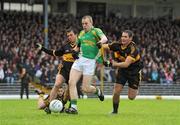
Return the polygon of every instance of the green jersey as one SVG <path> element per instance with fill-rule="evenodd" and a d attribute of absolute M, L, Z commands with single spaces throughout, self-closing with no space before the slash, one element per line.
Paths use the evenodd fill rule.
<path fill-rule="evenodd" d="M 103 59 L 102 55 L 96 59 L 97 64 L 98 63 L 101 64 L 103 63 Z"/>
<path fill-rule="evenodd" d="M 98 54 L 99 50 L 97 46 L 96 47 L 96 43 L 100 41 L 102 35 L 104 35 L 104 34 L 101 29 L 97 28 L 93 28 L 89 31 L 87 32 L 86 33 L 83 29 L 80 33 L 78 37 L 77 44 L 80 44 L 80 54 L 84 57 L 91 59 L 95 59 Z"/>

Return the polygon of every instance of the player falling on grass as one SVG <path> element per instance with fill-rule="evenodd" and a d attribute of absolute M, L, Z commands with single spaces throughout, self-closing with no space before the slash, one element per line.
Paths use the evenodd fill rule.
<path fill-rule="evenodd" d="M 62 46 L 59 50 L 49 50 L 44 47 L 40 44 L 37 44 L 37 48 L 42 51 L 50 55 L 57 56 L 62 56 L 63 59 L 62 64 L 60 64 L 58 68 L 59 70 L 56 77 L 55 83 L 50 93 L 49 98 L 49 102 L 46 104 L 47 108 L 45 110 L 49 115 L 51 112 L 48 107 L 49 103 L 50 102 L 57 97 L 57 93 L 62 84 L 63 83 L 67 83 L 68 86 L 69 76 L 70 70 L 72 65 L 74 61 L 74 58 L 76 58 L 77 54 L 73 49 L 76 45 L 75 43 L 77 38 L 76 31 L 74 29 L 70 28 L 71 29 L 67 29 L 66 33 L 68 40 L 66 44 Z M 64 105 L 69 99 L 69 94 L 66 94 L 66 97 L 64 97 Z M 69 89 L 65 90 L 68 91 L 65 93 L 69 93 Z"/>
<path fill-rule="evenodd" d="M 83 92 L 88 93 L 93 93 L 97 95 L 102 102 L 104 100 L 104 96 L 101 90 L 98 88 L 94 86 L 90 85 L 92 78 L 93 77 L 96 65 L 96 58 L 98 54 L 99 50 L 97 46 L 96 45 L 97 42 L 105 43 L 107 41 L 107 37 L 104 34 L 101 29 L 93 27 L 93 21 L 91 16 L 84 16 L 82 19 L 82 23 L 83 29 L 80 33 L 77 40 L 77 46 L 76 51 L 80 50 L 79 59 L 76 59 L 71 69 L 70 74 L 69 84 L 70 92 L 71 103 L 71 107 L 65 110 L 66 112 L 67 113 L 72 114 L 76 114 L 78 113 L 77 108 L 77 98 L 78 100 L 76 85 L 81 76 L 83 75 L 82 90 Z"/>
<path fill-rule="evenodd" d="M 139 84 L 141 80 L 141 72 L 140 72 L 143 66 L 141 59 L 139 50 L 136 45 L 132 40 L 133 36 L 133 32 L 129 30 L 124 30 L 121 37 L 121 42 L 114 42 L 110 44 L 101 44 L 99 43 L 97 44 L 99 48 L 103 47 L 105 49 L 109 49 L 114 52 L 114 55 L 116 59 L 116 61 L 112 60 L 111 62 L 104 62 L 105 66 L 110 66 L 117 67 L 118 69 L 118 73 L 116 76 L 116 82 L 114 86 L 113 97 L 113 109 L 112 114 L 117 114 L 118 112 L 119 103 L 120 99 L 119 98 L 125 84 L 126 82 L 130 83 L 127 85 L 129 86 L 128 91 L 128 97 L 130 100 L 134 100 L 138 92 Z"/>
<path fill-rule="evenodd" d="M 48 106 L 46 105 L 49 105 L 49 99 L 50 95 L 49 94 L 46 98 L 45 96 L 45 92 L 41 91 L 43 90 L 37 89 L 34 91 L 39 95 L 38 100 L 38 109 L 44 109 Z M 68 91 L 66 91 L 62 88 L 61 88 L 57 91 L 57 95 L 55 99 L 57 99 L 64 103 L 63 100 L 64 102 L 64 98 L 67 93 L 64 93 Z"/>

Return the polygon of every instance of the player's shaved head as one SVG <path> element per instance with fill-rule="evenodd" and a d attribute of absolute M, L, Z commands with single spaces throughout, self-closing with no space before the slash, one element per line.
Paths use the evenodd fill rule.
<path fill-rule="evenodd" d="M 85 32 L 91 31 L 90 30 L 93 26 L 93 21 L 91 16 L 87 15 L 85 16 L 83 16 L 82 19 L 82 25 Z"/>
<path fill-rule="evenodd" d="M 85 15 L 87 16 L 83 16 L 82 19 L 82 20 L 87 19 L 89 19 L 90 23 L 93 24 L 93 20 L 91 16 L 89 15 Z"/>

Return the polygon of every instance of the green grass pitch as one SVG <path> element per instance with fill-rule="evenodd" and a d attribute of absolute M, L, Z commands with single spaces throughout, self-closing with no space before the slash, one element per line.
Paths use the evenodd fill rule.
<path fill-rule="evenodd" d="M 0 125 L 180 125 L 180 100 L 136 100 L 132 101 L 128 100 L 121 100 L 119 111 L 119 115 L 110 115 L 109 113 L 112 108 L 111 99 L 106 99 L 103 103 L 96 99 L 83 99 L 78 100 L 78 104 L 79 114 L 77 115 L 70 115 L 63 113 L 53 113 L 50 115 L 46 115 L 44 111 L 37 109 L 37 100 L 0 100 Z"/>

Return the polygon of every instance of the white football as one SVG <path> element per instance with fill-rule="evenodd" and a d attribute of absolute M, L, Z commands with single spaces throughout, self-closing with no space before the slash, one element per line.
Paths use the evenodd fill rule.
<path fill-rule="evenodd" d="M 59 112 L 63 109 L 63 105 L 61 101 L 56 99 L 54 100 L 52 100 L 49 105 L 49 109 L 53 112 L 55 113 Z"/>

